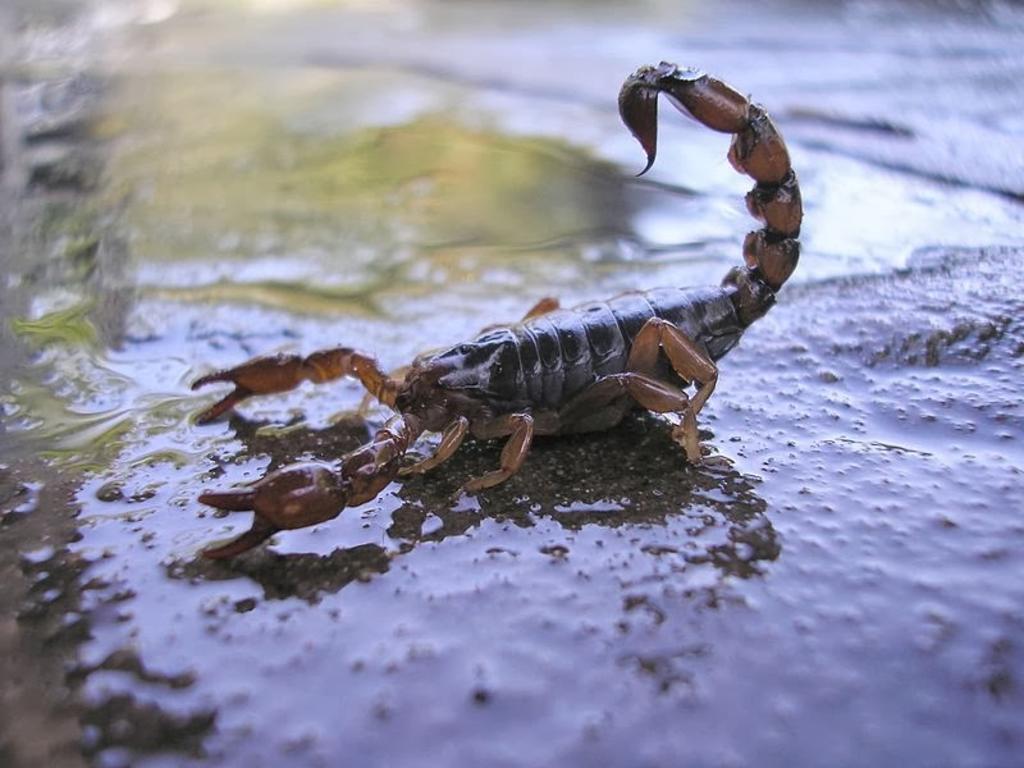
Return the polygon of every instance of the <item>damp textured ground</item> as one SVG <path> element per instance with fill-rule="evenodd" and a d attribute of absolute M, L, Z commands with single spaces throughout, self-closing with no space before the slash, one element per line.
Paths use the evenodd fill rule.
<path fill-rule="evenodd" d="M 1024 333 L 1021 82 L 1024 18 L 1016 5 L 771 4 L 737 22 L 736 9 L 651 3 L 632 14 L 605 7 L 396 2 L 379 6 L 103 2 L 6 9 L 2 127 L 4 187 L 0 349 L 5 363 L 0 461 L 0 763 L 7 765 L 305 765 L 558 766 L 1019 765 L 1024 757 L 1024 413 L 1021 403 Z M 638 415 L 610 433 L 539 441 L 519 476 L 475 498 L 458 494 L 459 484 L 497 464 L 499 445 L 470 445 L 431 476 L 390 485 L 375 501 L 225 564 L 198 558 L 200 548 L 247 526 L 247 516 L 214 514 L 195 501 L 198 490 L 246 482 L 293 460 L 335 456 L 362 443 L 387 414 L 353 415 L 361 394 L 349 383 L 256 400 L 229 419 L 198 428 L 192 418 L 210 398 L 187 391 L 194 377 L 257 354 L 357 342 L 389 366 L 522 312 L 544 294 L 570 303 L 653 285 L 715 282 L 740 257 L 746 184 L 727 166 L 725 140 L 663 113 L 662 154 L 650 179 L 634 180 L 641 153 L 616 120 L 614 96 L 625 73 L 663 57 L 707 67 L 770 106 L 789 140 L 807 208 L 802 264 L 775 307 L 722 362 L 720 383 L 700 422 L 715 461 L 688 468 L 662 420 Z"/>

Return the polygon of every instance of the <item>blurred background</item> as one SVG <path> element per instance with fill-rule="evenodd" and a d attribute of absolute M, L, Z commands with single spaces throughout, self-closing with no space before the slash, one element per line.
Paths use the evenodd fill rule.
<path fill-rule="evenodd" d="M 1021 573 L 1020 478 L 1021 259 L 1024 188 L 1024 7 L 1012 2 L 469 2 L 433 0 L 6 0 L 0 7 L 0 517 L 0 763 L 14 765 L 335 765 L 343 755 L 366 765 L 677 765 L 914 763 L 1008 765 L 1021 755 Z M 462 480 L 497 462 L 496 447 L 471 448 L 429 480 L 392 486 L 375 502 L 229 566 L 201 563 L 197 550 L 247 524 L 210 515 L 194 501 L 199 488 L 248 481 L 288 461 L 337 455 L 358 445 L 387 415 L 352 416 L 362 394 L 351 382 L 255 401 L 233 420 L 198 429 L 190 419 L 210 399 L 187 391 L 195 377 L 259 354 L 356 344 L 393 368 L 557 295 L 564 305 L 660 285 L 716 284 L 741 259 L 742 236 L 755 226 L 742 201 L 749 184 L 725 161 L 728 141 L 662 106 L 659 161 L 642 179 L 643 152 L 619 122 L 615 96 L 630 71 L 664 59 L 705 69 L 767 106 L 787 139 L 806 205 L 802 263 L 776 309 L 726 362 L 704 435 L 731 464 L 725 470 L 684 468 L 660 420 L 643 418 L 609 434 L 543 443 L 515 481 L 477 500 L 454 494 Z"/>

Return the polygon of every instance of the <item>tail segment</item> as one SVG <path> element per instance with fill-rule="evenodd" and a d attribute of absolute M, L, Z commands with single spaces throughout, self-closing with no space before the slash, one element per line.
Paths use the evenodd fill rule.
<path fill-rule="evenodd" d="M 734 135 L 727 157 L 735 169 L 755 179 L 756 184 L 746 197 L 748 211 L 765 226 L 748 234 L 742 247 L 746 266 L 732 269 L 723 282 L 732 289 L 732 299 L 742 323 L 748 325 L 765 314 L 774 302 L 775 295 L 796 268 L 799 257 L 798 239 L 802 218 L 802 203 L 796 175 L 792 168 L 784 140 L 765 110 L 725 83 L 700 71 L 663 62 L 656 67 L 642 67 L 625 81 L 619 95 L 620 117 L 647 153 L 647 164 L 641 175 L 653 165 L 657 148 L 657 97 L 663 92 L 677 109 L 713 130 Z"/>

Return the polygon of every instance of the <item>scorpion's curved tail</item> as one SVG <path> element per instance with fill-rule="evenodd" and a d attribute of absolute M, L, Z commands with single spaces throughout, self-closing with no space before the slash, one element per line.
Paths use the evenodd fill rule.
<path fill-rule="evenodd" d="M 207 492 L 198 497 L 200 502 L 227 511 L 254 511 L 251 529 L 229 542 L 203 551 L 205 557 L 213 559 L 230 558 L 255 547 L 278 531 L 315 525 L 338 516 L 344 508 L 361 504 L 372 499 L 398 475 L 401 458 L 423 430 L 418 420 L 410 415 L 393 417 L 367 444 L 345 455 L 333 463 L 309 462 L 289 465 L 271 473 L 245 489 Z"/>
<path fill-rule="evenodd" d="M 657 97 L 663 92 L 676 108 L 713 130 L 734 135 L 727 158 L 737 170 L 753 178 L 756 183 L 745 199 L 751 214 L 764 224 L 763 228 L 747 235 L 743 248 L 746 266 L 735 268 L 726 276 L 723 284 L 732 289 L 731 296 L 741 323 L 746 326 L 765 314 L 774 302 L 775 294 L 792 274 L 798 262 L 802 204 L 796 175 L 791 166 L 787 148 L 778 130 L 764 109 L 725 83 L 700 71 L 663 62 L 657 66 L 642 67 L 626 80 L 619 94 L 619 110 L 623 121 L 647 153 L 647 164 L 641 175 L 654 164 L 657 146 Z"/>

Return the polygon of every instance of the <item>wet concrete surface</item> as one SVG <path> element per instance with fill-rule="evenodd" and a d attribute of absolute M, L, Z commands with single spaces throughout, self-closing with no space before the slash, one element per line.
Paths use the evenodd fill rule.
<path fill-rule="evenodd" d="M 1019 140 L 1021 14 L 1015 5 L 774 4 L 755 14 L 653 3 L 630 15 L 609 6 L 579 19 L 579 6 L 404 4 L 374 7 L 99 4 L 13 27 L 24 57 L 5 77 L 4 388 L 0 483 L 1 762 L 13 765 L 617 765 L 1017 765 L 1022 757 L 1024 422 L 1020 399 L 1024 346 Z M 362 443 L 387 413 L 356 417 L 359 388 L 347 383 L 248 402 L 232 419 L 198 428 L 192 418 L 207 399 L 187 391 L 195 376 L 266 351 L 306 351 L 354 340 L 392 367 L 556 294 L 567 303 L 653 285 L 713 282 L 740 258 L 745 184 L 725 163 L 725 140 L 664 116 L 663 151 L 651 180 L 633 180 L 641 155 L 617 122 L 613 98 L 625 73 L 656 58 L 685 58 L 726 77 L 772 107 L 789 141 L 808 207 L 801 267 L 776 306 L 722 363 L 720 384 L 700 420 L 711 461 L 688 468 L 662 420 L 640 415 L 608 433 L 539 441 L 519 476 L 474 498 L 457 488 L 497 464 L 500 445 L 470 445 L 430 476 L 391 485 L 373 502 L 225 564 L 200 559 L 198 550 L 247 526 L 246 514 L 224 516 L 196 503 L 198 490 L 246 482 L 290 461 L 333 457 Z M 55 73 L 47 39 L 91 39 Z"/>

